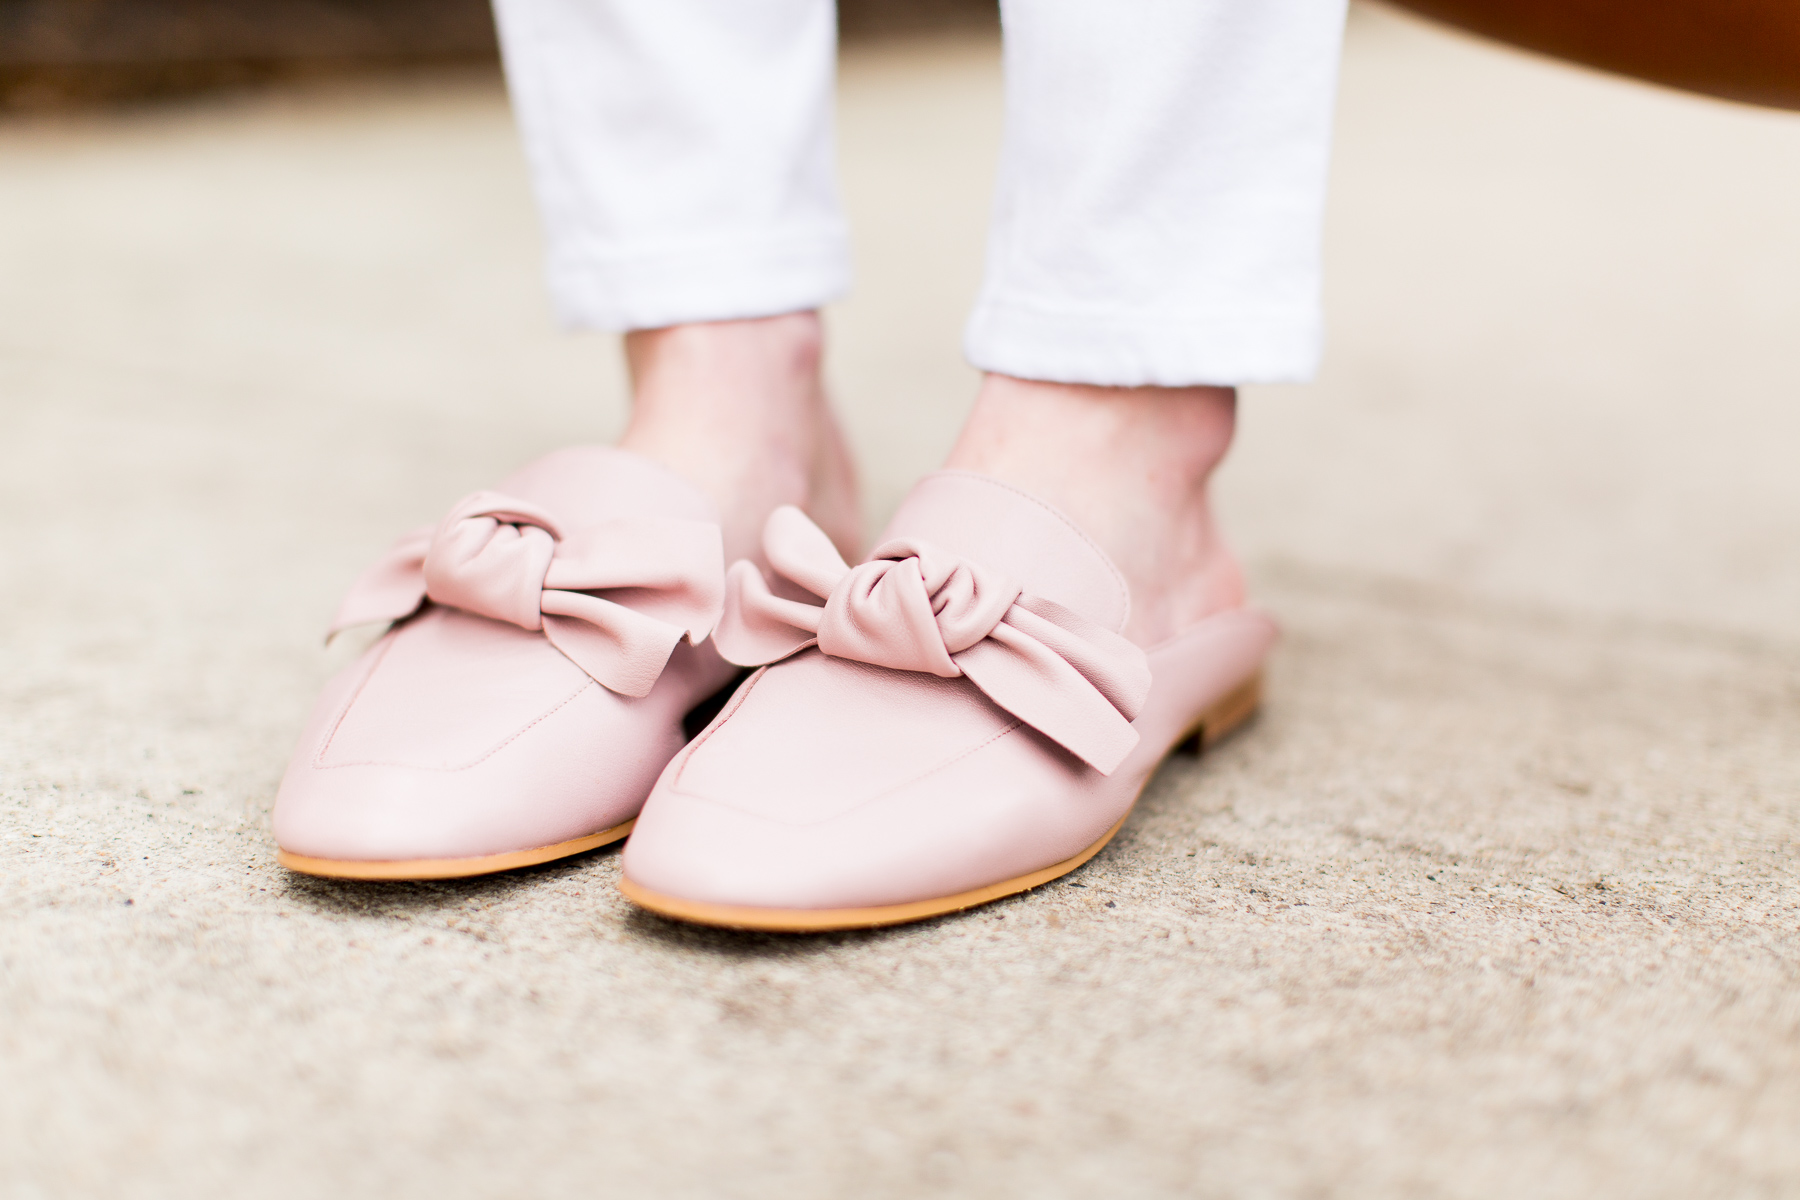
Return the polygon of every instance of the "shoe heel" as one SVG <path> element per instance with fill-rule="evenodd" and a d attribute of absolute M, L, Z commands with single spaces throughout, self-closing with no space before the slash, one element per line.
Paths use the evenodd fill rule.
<path fill-rule="evenodd" d="M 1177 746 L 1178 751 L 1197 756 L 1223 739 L 1251 718 L 1261 704 L 1263 682 L 1262 673 L 1258 671 L 1236 686 L 1203 714 Z"/>

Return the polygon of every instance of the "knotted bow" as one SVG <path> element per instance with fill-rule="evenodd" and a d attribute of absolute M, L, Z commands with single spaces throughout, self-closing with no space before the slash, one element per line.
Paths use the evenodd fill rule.
<path fill-rule="evenodd" d="M 406 534 L 354 584 L 331 624 L 330 635 L 353 625 L 409 617 L 426 600 L 543 633 L 554 646 L 603 686 L 629 697 L 649 693 L 682 636 L 697 645 L 708 636 L 719 617 L 723 599 L 722 550 L 718 527 L 702 521 L 645 518 L 602 522 L 565 537 L 550 514 L 524 501 L 482 491 L 462 499 L 436 527 Z"/>
<path fill-rule="evenodd" d="M 772 514 L 764 532 L 764 551 L 776 572 L 823 603 L 776 596 L 753 563 L 738 561 L 727 575 L 725 609 L 714 643 L 725 659 L 743 666 L 767 665 L 814 643 L 827 655 L 900 670 L 967 678 L 994 702 L 1104 774 L 1110 774 L 1136 745 L 1139 734 L 1130 724 L 1147 696 L 1151 680 L 1145 653 L 1123 637 L 1051 601 L 1027 595 L 1003 576 L 918 539 L 899 538 L 877 548 L 870 560 L 853 569 L 846 564 L 825 534 L 796 508 L 784 507 Z"/>

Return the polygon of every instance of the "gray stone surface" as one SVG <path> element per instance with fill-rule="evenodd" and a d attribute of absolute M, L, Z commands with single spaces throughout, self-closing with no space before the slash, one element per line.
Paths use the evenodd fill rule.
<path fill-rule="evenodd" d="M 274 866 L 266 812 L 313 688 L 351 649 L 316 642 L 339 588 L 390 536 L 535 453 L 616 429 L 623 399 L 614 349 L 554 333 L 536 281 L 536 228 L 500 89 L 486 76 L 0 128 L 0 1196 L 1783 1196 L 1800 1194 L 1800 414 L 1799 120 L 1640 90 L 1485 49 L 1365 11 L 1350 35 L 1330 235 L 1333 344 L 1319 384 L 1252 392 L 1224 495 L 1260 595 L 1287 626 L 1263 719 L 1207 758 L 1172 762 L 1114 846 L 1071 880 L 967 916 L 882 933 L 787 939 L 688 930 L 635 914 L 614 893 L 614 854 L 479 882 L 364 887 L 292 878 Z M 881 510 L 945 448 L 973 385 L 955 342 L 974 279 L 998 105 L 994 47 L 965 41 L 857 52 L 844 71 L 845 175 L 860 231 L 861 290 L 834 315 L 835 376 Z"/>

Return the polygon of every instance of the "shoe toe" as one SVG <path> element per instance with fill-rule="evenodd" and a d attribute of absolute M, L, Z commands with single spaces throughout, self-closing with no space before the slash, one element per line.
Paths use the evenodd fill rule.
<path fill-rule="evenodd" d="M 908 904 L 976 889 L 1056 863 L 1103 835 L 1119 814 L 1091 802 L 1096 773 L 992 704 L 965 680 L 924 677 L 805 653 L 747 683 L 721 720 L 670 765 L 647 804 L 624 854 L 624 874 L 639 889 L 686 901 L 751 908 L 816 910 Z"/>
<path fill-rule="evenodd" d="M 394 861 L 475 857 L 543 847 L 582 837 L 631 819 L 658 772 L 680 746 L 679 700 L 658 690 L 637 701 L 601 688 L 539 635 L 486 619 L 436 607 L 393 631 L 326 688 L 280 788 L 273 816 L 276 841 L 288 853 L 327 860 Z"/>

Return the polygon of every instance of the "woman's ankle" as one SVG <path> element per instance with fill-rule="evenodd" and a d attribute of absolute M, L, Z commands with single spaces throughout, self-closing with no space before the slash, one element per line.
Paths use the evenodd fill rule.
<path fill-rule="evenodd" d="M 786 406 L 800 412 L 814 398 L 804 393 L 817 387 L 823 352 L 823 325 L 817 312 L 807 311 L 769 317 L 692 323 L 630 331 L 623 338 L 634 398 L 633 423 L 658 418 L 670 404 L 686 411 L 700 405 L 734 399 L 710 390 L 693 391 L 693 383 L 707 384 L 734 373 L 742 373 L 755 382 L 772 389 L 757 398 L 772 403 L 771 413 Z M 732 412 L 743 412 L 742 403 L 730 403 Z"/>
<path fill-rule="evenodd" d="M 1219 533 L 1210 500 L 1209 481 L 1230 445 L 1235 424 L 1235 390 L 1228 388 L 1115 388 L 1049 383 L 989 374 L 947 464 L 1000 478 L 1057 505 L 1107 551 L 1132 587 L 1133 615 L 1126 634 L 1143 645 L 1153 644 L 1214 613 L 1243 604 L 1242 570 Z"/>
<path fill-rule="evenodd" d="M 853 468 L 820 379 L 824 336 L 817 313 L 805 312 L 765 318 L 699 323 L 628 333 L 625 340 L 633 390 L 633 412 L 621 445 L 672 468 L 708 492 L 719 505 L 728 557 L 759 557 L 760 529 L 769 510 L 786 503 L 806 508 L 832 536 L 852 550 L 860 535 Z"/>

